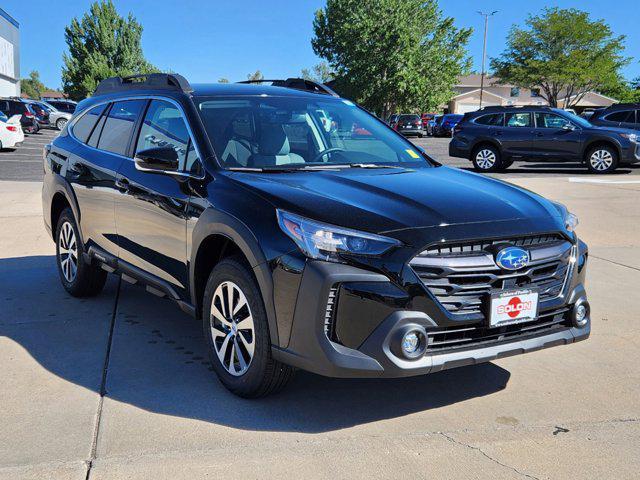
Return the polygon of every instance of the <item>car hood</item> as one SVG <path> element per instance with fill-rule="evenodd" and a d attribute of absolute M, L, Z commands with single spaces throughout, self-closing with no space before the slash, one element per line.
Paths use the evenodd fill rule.
<path fill-rule="evenodd" d="M 266 199 L 276 207 L 327 223 L 374 233 L 386 233 L 407 229 L 450 226 L 486 222 L 500 222 L 520 219 L 555 218 L 550 224 L 557 225 L 560 214 L 552 203 L 540 196 L 521 188 L 477 174 L 447 167 L 409 169 L 344 169 L 328 171 L 301 171 L 289 173 L 267 173 L 227 172 L 232 179 Z"/>

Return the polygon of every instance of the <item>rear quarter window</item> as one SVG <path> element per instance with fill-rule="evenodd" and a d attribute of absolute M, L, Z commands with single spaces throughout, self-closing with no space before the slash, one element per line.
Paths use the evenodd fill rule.
<path fill-rule="evenodd" d="M 89 110 L 84 114 L 73 124 L 72 129 L 73 136 L 83 143 L 86 143 L 97 122 L 105 108 L 105 105 L 99 105 Z"/>
<path fill-rule="evenodd" d="M 504 122 L 504 114 L 500 113 L 490 114 L 479 116 L 472 122 L 480 125 L 491 126 L 502 126 Z"/>

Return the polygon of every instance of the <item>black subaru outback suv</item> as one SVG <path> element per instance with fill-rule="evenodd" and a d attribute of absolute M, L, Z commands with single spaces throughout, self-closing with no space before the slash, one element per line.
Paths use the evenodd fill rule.
<path fill-rule="evenodd" d="M 334 377 L 393 377 L 424 374 L 586 339 L 590 332 L 590 313 L 584 286 L 588 247 L 573 232 L 578 220 L 561 205 L 511 185 L 468 172 L 442 167 L 396 132 L 348 100 L 329 94 L 263 85 L 193 85 L 178 75 L 157 75 L 103 80 L 92 97 L 82 102 L 62 133 L 45 150 L 44 219 L 57 247 L 57 262 L 62 285 L 73 296 L 97 295 L 103 287 L 107 272 L 116 272 L 125 281 L 144 285 L 149 292 L 174 300 L 180 308 L 201 320 L 214 369 L 224 385 L 238 395 L 255 398 L 283 387 L 296 367 Z M 368 134 L 354 134 L 354 126 Z"/>
<path fill-rule="evenodd" d="M 619 166 L 640 162 L 640 137 L 637 131 L 613 126 L 596 126 L 583 118 L 561 109 L 531 106 L 527 107 L 488 107 L 465 115 L 464 119 L 454 128 L 454 136 L 449 145 L 449 155 L 472 160 L 475 170 L 483 172 L 503 171 L 517 161 L 529 161 L 582 162 L 594 173 L 611 173 Z"/>

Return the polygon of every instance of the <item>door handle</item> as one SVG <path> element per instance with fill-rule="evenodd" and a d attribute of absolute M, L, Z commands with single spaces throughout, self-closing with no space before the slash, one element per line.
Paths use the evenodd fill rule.
<path fill-rule="evenodd" d="M 536 132 L 536 134 L 535 132 L 536 136 L 540 137 L 544 136 L 544 133 L 542 132 Z"/>
<path fill-rule="evenodd" d="M 125 178 L 118 178 L 115 183 L 116 188 L 123 193 L 128 191 L 130 187 L 130 182 Z"/>

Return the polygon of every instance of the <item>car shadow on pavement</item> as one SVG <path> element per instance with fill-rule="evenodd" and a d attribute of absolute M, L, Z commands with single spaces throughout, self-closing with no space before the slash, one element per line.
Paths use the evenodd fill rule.
<path fill-rule="evenodd" d="M 200 324 L 180 311 L 172 302 L 152 296 L 139 287 L 119 284 L 112 275 L 104 292 L 95 298 L 81 300 L 70 297 L 60 286 L 53 255 L 0 259 L 0 304 L 4 307 L 0 316 L 0 336 L 8 337 L 23 348 L 47 371 L 73 383 L 99 393 L 112 321 L 114 326 L 107 368 L 105 394 L 108 399 L 159 414 L 190 418 L 235 428 L 256 431 L 325 432 L 443 407 L 473 398 L 492 394 L 505 388 L 510 378 L 509 371 L 490 363 L 423 376 L 399 379 L 331 379 L 300 371 L 284 391 L 261 400 L 246 400 L 235 397 L 223 388 L 213 373 L 205 348 Z M 117 310 L 113 312 L 119 287 Z"/>
<path fill-rule="evenodd" d="M 500 172 L 492 172 L 491 175 L 528 174 L 555 174 L 578 175 L 593 175 L 582 163 L 568 163 L 564 162 L 556 163 L 549 162 L 539 163 L 527 163 L 518 163 Z M 631 174 L 633 170 L 640 169 L 640 164 L 628 165 L 620 167 L 606 176 L 624 175 Z M 461 169 L 469 171 L 475 171 L 473 167 L 464 167 Z"/>

